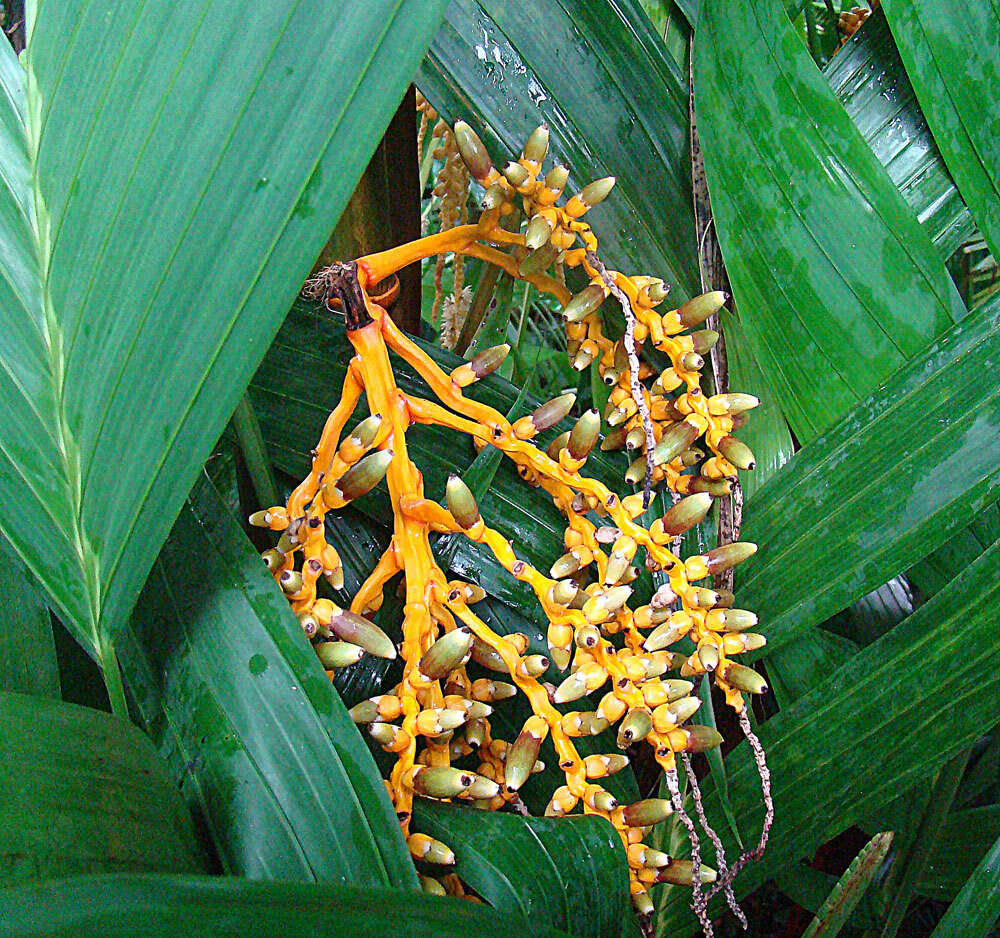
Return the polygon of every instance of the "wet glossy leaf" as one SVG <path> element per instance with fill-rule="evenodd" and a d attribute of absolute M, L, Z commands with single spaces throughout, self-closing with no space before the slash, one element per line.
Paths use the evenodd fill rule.
<path fill-rule="evenodd" d="M 850 117 L 937 247 L 941 257 L 947 259 L 975 230 L 975 224 L 945 165 L 919 105 L 882 10 L 876 9 L 861 28 L 836 55 L 824 70 L 825 77 Z"/>
<path fill-rule="evenodd" d="M 226 871 L 255 878 L 283 878 L 415 888 L 413 868 L 381 780 L 361 738 L 313 653 L 284 597 L 210 484 L 205 480 L 194 489 L 157 562 L 120 645 L 123 668 L 149 730 L 191 805 L 200 811 Z"/>
<path fill-rule="evenodd" d="M 4 799 L 4 815 L 0 830 L 0 880 L 6 885 L 55 876 L 117 871 L 189 873 L 206 870 L 206 861 L 196 843 L 191 816 L 152 744 L 139 730 L 116 716 L 51 699 L 1 691 L 0 696 L 0 785 Z M 7 910 L 4 906 L 3 929 L 8 928 Z"/>
<path fill-rule="evenodd" d="M 994 350 L 1000 323 L 1000 300 L 994 300 L 970 315 L 899 372 L 867 400 L 855 407 L 839 424 L 801 450 L 747 505 L 743 536 L 761 545 L 742 582 L 740 601 L 759 613 L 772 648 L 823 620 L 918 561 L 964 527 L 977 510 L 996 501 L 999 493 L 996 438 L 1000 428 L 1000 360 Z"/>
<path fill-rule="evenodd" d="M 0 318 L 5 341 L 0 430 L 0 525 L 76 636 L 92 650 L 122 628 L 173 519 L 350 192 L 438 23 L 444 2 L 349 2 L 330 8 L 282 2 L 251 6 L 157 1 L 141 5 L 28 4 L 29 47 L 22 67 L 7 43 L 0 44 L 0 148 L 5 171 L 0 193 Z"/>
<path fill-rule="evenodd" d="M 60 698 L 59 671 L 51 619 L 40 588 L 5 538 L 0 534 L 0 609 L 2 616 L 0 623 L 0 690 Z"/>
<path fill-rule="evenodd" d="M 601 817 L 525 818 L 510 814 L 478 811 L 470 806 L 417 800 L 414 816 L 415 829 L 448 843 L 456 853 L 456 873 L 480 895 L 501 912 L 518 912 L 532 923 L 544 923 L 587 938 L 613 938 L 621 934 L 624 917 L 632 915 L 628 892 L 628 870 L 622 843 L 614 828 Z"/>
<path fill-rule="evenodd" d="M 971 744 L 996 718 L 995 701 L 1000 685 L 994 657 L 1000 652 L 1000 634 L 995 627 L 995 606 L 1000 597 L 1000 542 L 996 543 L 941 592 L 891 632 L 874 642 L 790 707 L 765 722 L 758 731 L 771 771 L 776 818 L 765 859 L 749 867 L 737 881 L 737 891 L 745 894 L 787 864 L 894 799 L 899 792 L 932 775 L 945 759 Z M 726 756 L 730 797 L 746 842 L 752 842 L 761 826 L 760 786 L 756 768 L 744 742 Z M 717 793 L 706 794 L 706 810 L 729 847 Z M 669 896 L 670 921 L 678 923 L 691 921 L 682 898 Z M 934 694 L 912 693 L 932 675 Z"/>
<path fill-rule="evenodd" d="M 695 101 L 715 221 L 743 326 L 772 388 L 781 395 L 782 408 L 800 442 L 813 439 L 966 311 L 933 244 L 811 60 L 776 0 L 736 0 L 702 8 L 695 39 Z"/>
<path fill-rule="evenodd" d="M 224 877 L 105 876 L 56 880 L 0 891 L 7 933 L 18 938 L 134 938 L 174 938 L 178 935 L 210 935 L 214 938 L 317 938 L 378 938 L 403 933 L 414 938 L 507 938 L 519 934 L 536 934 L 541 938 L 570 938 L 543 922 L 530 924 L 517 915 L 504 915 L 466 900 L 402 893 L 385 889 L 365 889 L 287 882 L 260 882 Z"/>
<path fill-rule="evenodd" d="M 618 179 L 614 195 L 586 218 L 595 226 L 606 262 L 627 272 L 658 275 L 674 286 L 671 295 L 677 303 L 699 292 L 690 182 L 686 77 L 666 53 L 637 0 L 600 4 L 577 0 L 539 4 L 528 11 L 517 5 L 458 0 L 449 5 L 445 24 L 435 37 L 417 81 L 422 91 L 448 119 L 466 118 L 478 130 L 497 161 L 518 155 L 529 132 L 544 121 L 550 126 L 552 157 L 571 167 L 571 189 L 608 174 Z"/>
<path fill-rule="evenodd" d="M 885 3 L 886 15 L 908 73 L 944 160 L 994 256 L 1000 256 L 1000 54 L 1000 12 L 994 2 L 921 1 L 902 3 L 897 1 Z"/>
<path fill-rule="evenodd" d="M 994 928 L 1000 915 L 1000 839 L 998 839 L 982 859 L 934 930 L 931 938 L 985 938 Z"/>

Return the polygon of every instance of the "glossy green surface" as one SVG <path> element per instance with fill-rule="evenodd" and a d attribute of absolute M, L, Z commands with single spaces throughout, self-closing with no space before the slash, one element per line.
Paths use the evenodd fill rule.
<path fill-rule="evenodd" d="M 373 0 L 322 7 L 285 0 L 251 7 L 156 0 L 142 5 L 39 4 L 29 4 L 26 72 L 5 43 L 0 58 L 0 159 L 6 169 L 0 191 L 0 314 L 4 367 L 0 375 L 0 527 L 52 598 L 75 635 L 92 647 L 121 628 L 179 508 L 359 176 L 438 22 L 443 0 Z"/>
<path fill-rule="evenodd" d="M 919 888 L 922 894 L 940 901 L 950 901 L 955 898 L 982 859 L 1000 836 L 1000 805 L 990 804 L 952 812 L 943 828 L 937 852 Z"/>
<path fill-rule="evenodd" d="M 370 755 L 324 673 L 281 592 L 210 484 L 205 480 L 194 489 L 158 559 L 119 647 L 123 668 L 149 732 L 160 749 L 190 804 L 201 812 L 225 871 L 238 875 L 415 888 L 415 876 L 394 813 Z"/>
<path fill-rule="evenodd" d="M 191 816 L 151 743 L 138 729 L 117 717 L 60 701 L 0 691 L 0 788 L 3 792 L 3 811 L 0 830 L 0 881 L 6 885 L 55 876 L 105 872 L 201 872 L 207 866 L 196 844 Z M 0 901 L 0 932 L 7 926 L 7 910 Z"/>
<path fill-rule="evenodd" d="M 824 69 L 824 75 L 850 117 L 937 247 L 942 258 L 947 259 L 975 230 L 975 224 L 945 165 L 919 105 L 882 11 L 878 8 Z"/>
<path fill-rule="evenodd" d="M 1000 542 L 975 561 L 959 577 L 895 629 L 866 648 L 794 704 L 758 728 L 771 773 L 776 818 L 765 859 L 749 867 L 737 881 L 737 893 L 746 894 L 783 867 L 897 797 L 900 792 L 932 775 L 945 759 L 977 740 L 984 727 L 995 722 L 995 704 L 1000 685 L 994 658 L 1000 651 L 1000 635 L 995 626 L 995 607 L 1000 598 Z M 727 755 L 729 793 L 746 843 L 760 830 L 762 812 L 756 767 L 744 742 Z M 681 896 L 668 898 L 673 934 L 683 934 L 683 924 L 692 921 Z M 729 846 L 716 792 L 706 791 L 706 811 Z M 934 694 L 913 692 L 932 679 Z"/>
<path fill-rule="evenodd" d="M 552 157 L 571 167 L 570 192 L 600 176 L 613 175 L 618 181 L 613 195 L 586 216 L 598 234 L 605 262 L 626 272 L 659 276 L 672 285 L 671 298 L 675 305 L 699 291 L 690 183 L 686 78 L 663 49 L 638 1 L 628 0 L 607 4 L 576 0 L 540 4 L 528 9 L 520 5 L 457 0 L 449 5 L 446 21 L 434 40 L 416 81 L 421 90 L 448 120 L 467 119 L 482 135 L 496 161 L 518 157 L 528 133 L 544 121 L 550 126 Z"/>
<path fill-rule="evenodd" d="M 801 450 L 746 506 L 743 537 L 761 545 L 741 581 L 740 602 L 758 613 L 771 648 L 807 630 L 918 561 L 967 525 L 972 514 L 998 499 L 997 437 L 1000 432 L 1000 360 L 995 351 L 1000 324 L 1000 300 L 993 301 L 968 316 L 852 411 L 839 424 Z"/>
<path fill-rule="evenodd" d="M 894 0 L 885 4 L 886 15 L 911 81 L 944 160 L 994 256 L 1000 256 L 1000 54 L 1000 5 L 994 0 L 969 3 L 956 0 L 914 0 L 904 3 Z"/>
<path fill-rule="evenodd" d="M 775 392 L 764 374 L 748 340 L 738 316 L 724 309 L 721 314 L 722 332 L 725 338 L 729 375 L 729 390 L 752 394 L 760 398 L 761 404 L 748 413 L 749 422 L 738 431 L 738 438 L 748 445 L 754 454 L 756 461 L 754 470 L 741 473 L 740 481 L 745 499 L 750 499 L 792 456 L 795 450 L 793 441 L 781 408 L 781 399 Z"/>
<path fill-rule="evenodd" d="M 530 934 L 545 938 L 569 938 L 543 922 L 530 924 L 516 915 L 503 915 L 466 900 L 406 894 L 383 889 L 364 889 L 290 882 L 260 882 L 224 877 L 106 876 L 58 880 L 0 891 L 4 912 L 3 933 L 10 938 L 174 938 L 181 935 L 220 938 L 379 938 L 396 935 L 418 938 L 502 938 Z"/>
<path fill-rule="evenodd" d="M 0 535 L 0 690 L 60 698 L 60 679 L 51 619 L 41 591 L 5 538 Z"/>
<path fill-rule="evenodd" d="M 990 848 L 935 928 L 931 938 L 983 938 L 992 932 L 1000 916 L 1000 838 Z"/>
<path fill-rule="evenodd" d="M 323 314 L 304 302 L 296 302 L 251 384 L 250 390 L 269 452 L 278 467 L 297 480 L 309 471 L 311 452 L 329 412 L 337 403 L 347 363 L 353 355 L 340 317 Z M 564 522 L 543 490 L 525 485 L 508 459 L 503 459 L 479 508 L 484 518 L 514 543 L 517 554 L 545 572 L 563 552 Z M 430 499 L 442 500 L 448 473 L 465 474 L 477 456 L 469 438 L 437 427 L 413 427 L 407 435 Z M 537 623 L 547 624 L 530 587 L 516 580 L 496 562 L 489 550 L 462 537 L 449 554 L 451 570 L 480 584 L 489 594 L 523 611 Z M 507 414 L 519 395 L 515 386 L 493 374 L 466 390 L 469 395 Z M 626 464 L 623 455 L 602 453 L 595 447 L 582 471 L 617 491 Z M 387 525 L 392 517 L 384 485 L 356 503 L 359 509 Z M 403 391 L 426 396 L 430 390 L 408 365 L 393 357 L 397 382 Z M 446 372 L 462 361 L 451 353 L 420 343 Z M 573 423 L 572 417 L 540 436 L 542 447 Z M 525 398 L 524 407 L 530 412 L 541 401 Z M 360 407 L 354 419 L 359 420 L 368 413 Z M 320 383 L 312 377 L 319 372 L 324 376 Z M 648 590 L 648 577 L 638 584 Z"/>
<path fill-rule="evenodd" d="M 694 65 L 697 114 L 716 226 L 745 331 L 799 441 L 813 439 L 966 311 L 933 244 L 811 60 L 776 0 L 736 0 L 702 8 L 696 33 Z"/>
<path fill-rule="evenodd" d="M 532 923 L 542 923 L 588 938 L 614 938 L 622 933 L 624 917 L 632 915 L 628 891 L 628 870 L 622 843 L 614 828 L 601 817 L 525 818 L 510 814 L 478 811 L 468 806 L 420 799 L 415 803 L 414 828 L 449 844 L 457 855 L 455 871 L 470 886 L 499 911 L 519 913 Z"/>

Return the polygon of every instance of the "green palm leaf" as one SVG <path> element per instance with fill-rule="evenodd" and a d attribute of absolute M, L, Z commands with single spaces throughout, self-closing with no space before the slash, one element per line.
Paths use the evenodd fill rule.
<path fill-rule="evenodd" d="M 29 5 L 27 50 L 23 69 L 6 43 L 0 44 L 0 144 L 5 171 L 0 190 L 0 323 L 5 339 L 0 385 L 6 404 L 0 426 L 0 526 L 79 639 L 105 659 L 105 647 L 123 624 L 175 515 L 358 177 L 437 23 L 443 1 L 392 0 L 342 4 L 334 9 L 284 2 L 241 8 L 159 1 L 137 7 L 69 4 Z"/>

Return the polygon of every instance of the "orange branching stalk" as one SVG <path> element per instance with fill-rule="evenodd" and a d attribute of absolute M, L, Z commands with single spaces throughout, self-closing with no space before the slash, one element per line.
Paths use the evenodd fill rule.
<path fill-rule="evenodd" d="M 281 533 L 277 546 L 263 555 L 328 670 L 354 663 L 364 652 L 392 658 L 398 649 L 367 617 L 381 606 L 385 585 L 400 572 L 405 576 L 401 681 L 392 691 L 358 705 L 351 714 L 397 760 L 386 785 L 415 859 L 441 864 L 455 862 L 449 846 L 409 830 L 414 795 L 472 801 L 478 808 L 499 809 L 510 803 L 535 768 L 543 740 L 551 739 L 566 783 L 553 793 L 545 814 L 556 817 L 577 811 L 602 816 L 615 826 L 627 850 L 634 904 L 641 914 L 653 910 L 648 891 L 656 883 L 691 885 L 703 926 L 710 932 L 701 886 L 717 877 L 700 859 L 694 825 L 683 812 L 675 761 L 720 743 L 717 731 L 687 722 L 700 705 L 691 679 L 710 674 L 749 732 L 743 693 L 765 692 L 763 679 L 733 659 L 764 644 L 752 612 L 735 608 L 733 595 L 705 585 L 706 579 L 750 557 L 756 546 L 737 542 L 682 560 L 674 540 L 701 521 L 741 468 L 753 465 L 751 452 L 730 434 L 757 399 L 737 394 L 703 395 L 700 385 L 701 356 L 718 337 L 706 330 L 692 332 L 725 298 L 711 293 L 664 313 L 656 312 L 667 292 L 661 280 L 608 271 L 597 256 L 597 238 L 582 217 L 612 189 L 613 179 L 599 180 L 559 205 L 568 174 L 559 166 L 542 175 L 548 132 L 541 127 L 531 135 L 520 159 L 497 172 L 473 131 L 460 122 L 453 133 L 471 174 L 486 190 L 480 220 L 327 270 L 309 286 L 311 293 L 343 311 L 354 350 L 339 403 L 327 420 L 308 475 L 284 505 L 256 513 L 251 520 Z M 592 409 L 544 450 L 531 441 L 570 414 L 575 397 L 565 393 L 511 424 L 502 413 L 466 397 L 462 390 L 499 367 L 508 348 L 491 348 L 447 374 L 395 326 L 387 311 L 398 270 L 415 261 L 447 252 L 484 259 L 556 297 L 564 309 L 573 363 L 580 369 L 595 361 L 612 390 L 603 449 L 624 444 L 641 452 L 629 478 L 665 481 L 679 499 L 664 516 L 644 526 L 642 493 L 621 497 L 581 471 L 600 436 L 601 416 Z M 514 546 L 481 516 L 473 494 L 458 476 L 450 477 L 443 506 L 427 494 L 406 442 L 412 424 L 437 424 L 501 450 L 528 483 L 544 488 L 566 520 L 565 551 L 545 573 L 518 557 Z M 472 608 L 485 596 L 479 587 L 448 579 L 431 553 L 431 532 L 456 533 L 486 546 L 513 577 L 530 585 L 547 617 L 550 659 L 565 676 L 557 687 L 541 682 L 550 660 L 528 652 L 526 635 L 497 635 Z M 394 513 L 393 540 L 346 610 L 317 594 L 320 578 L 342 586 L 341 560 L 324 535 L 324 516 L 364 494 L 385 477 Z M 667 775 L 673 798 L 620 805 L 600 780 L 629 765 L 624 753 L 581 756 L 573 741 L 616 725 L 619 749 L 644 740 Z M 676 811 L 692 833 L 692 859 L 674 859 L 646 844 L 652 826 Z M 493 706 L 520 690 L 534 711 L 514 740 L 494 739 L 489 722 Z M 609 293 L 628 308 L 632 349 L 605 338 L 597 310 Z M 403 393 L 396 385 L 389 352 L 397 354 L 423 377 L 435 400 Z M 642 561 L 666 580 L 649 603 L 631 607 L 632 582 Z M 672 365 L 658 375 L 643 364 L 636 374 L 634 350 L 648 342 L 667 355 Z M 555 263 L 583 270 L 590 283 L 574 295 L 547 271 Z M 527 221 L 523 233 L 500 227 L 517 202 Z M 345 428 L 363 393 L 372 415 L 345 434 Z M 559 710 L 596 692 L 604 692 L 595 710 Z M 469 677 L 469 659 L 497 673 L 497 679 Z M 671 650 L 684 637 L 696 648 L 688 656 Z M 726 875 L 717 885 L 735 905 Z"/>

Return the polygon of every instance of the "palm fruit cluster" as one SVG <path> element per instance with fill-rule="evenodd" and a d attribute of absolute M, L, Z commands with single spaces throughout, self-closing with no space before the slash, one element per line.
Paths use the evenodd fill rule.
<path fill-rule="evenodd" d="M 507 163 L 501 172 L 494 167 L 481 142 L 465 122 L 455 124 L 455 138 L 472 176 L 485 188 L 483 206 L 509 216 L 519 206 L 526 222 L 520 248 L 518 271 L 522 276 L 542 274 L 553 265 L 583 270 L 589 282 L 563 305 L 568 348 L 573 366 L 580 371 L 597 362 L 602 378 L 611 390 L 604 417 L 611 430 L 601 444 L 604 450 L 625 449 L 637 452 L 625 479 L 636 484 L 645 477 L 647 464 L 644 412 L 650 419 L 653 442 L 652 483 L 666 482 L 672 491 L 683 494 L 700 493 L 727 495 L 739 469 L 752 469 L 755 461 L 751 450 L 733 435 L 760 400 L 749 394 L 703 395 L 700 378 L 706 355 L 720 338 L 716 331 L 699 327 L 722 306 L 727 296 L 718 291 L 702 295 L 662 314 L 658 311 L 668 294 L 662 279 L 605 271 L 597 259 L 597 238 L 583 216 L 611 193 L 616 179 L 607 176 L 590 183 L 560 205 L 568 175 L 567 167 L 556 166 L 543 175 L 549 132 L 543 124 L 530 135 L 518 160 Z M 670 364 L 659 374 L 649 365 L 640 365 L 640 401 L 635 398 L 625 338 L 613 341 L 605 335 L 600 312 L 614 284 L 627 301 L 634 320 L 634 339 L 637 350 L 646 342 L 668 357 Z"/>
<path fill-rule="evenodd" d="M 598 180 L 559 206 L 567 175 L 563 167 L 540 175 L 548 141 L 544 127 L 532 133 L 519 160 L 497 172 L 472 130 L 460 122 L 453 132 L 471 174 L 485 189 L 483 215 L 475 222 L 328 269 L 310 291 L 344 313 L 354 350 L 340 401 L 326 423 L 308 475 L 285 504 L 256 513 L 250 521 L 281 533 L 277 545 L 262 555 L 330 674 L 368 654 L 403 658 L 403 677 L 397 685 L 353 708 L 352 716 L 396 762 L 386 783 L 412 855 L 450 891 L 460 889 L 446 870 L 456 860 L 450 846 L 410 830 L 413 797 L 456 799 L 492 811 L 517 801 L 520 787 L 538 768 L 543 741 L 551 740 L 565 783 L 552 792 L 545 814 L 556 817 L 578 812 L 603 816 L 617 829 L 627 853 L 633 902 L 640 913 L 653 911 L 648 889 L 659 882 L 699 887 L 716 875 L 699 861 L 671 857 L 649 844 L 651 828 L 681 806 L 678 798 L 621 805 L 600 781 L 628 766 L 627 748 L 644 742 L 675 783 L 676 759 L 718 745 L 722 738 L 714 729 L 688 722 L 701 705 L 693 682 L 708 675 L 740 714 L 747 707 L 743 695 L 767 690 L 759 674 L 735 660 L 766 641 L 752 629 L 758 620 L 709 579 L 752 556 L 756 545 L 734 542 L 682 560 L 675 539 L 704 519 L 739 467 L 750 467 L 754 459 L 730 434 L 754 400 L 745 395 L 702 395 L 699 368 L 715 334 L 691 333 L 721 301 L 711 294 L 663 314 L 656 312 L 666 293 L 662 281 L 599 270 L 596 237 L 581 217 L 610 192 L 613 180 Z M 448 374 L 395 326 L 379 298 L 397 269 L 445 250 L 485 259 L 555 295 L 564 306 L 575 364 L 598 362 L 614 401 L 602 447 L 613 437 L 640 450 L 629 364 L 602 331 L 598 310 L 612 283 L 625 294 L 635 317 L 635 338 L 665 352 L 672 364 L 642 392 L 654 425 L 656 474 L 677 494 L 672 508 L 646 526 L 642 493 L 620 496 L 583 472 L 589 455 L 600 441 L 602 422 L 597 410 L 585 411 L 566 434 L 541 442 L 576 406 L 573 394 L 563 394 L 512 423 L 499 411 L 466 397 L 462 390 L 500 367 L 507 347 L 490 348 Z M 439 425 L 502 451 L 528 483 L 543 488 L 565 519 L 564 552 L 543 572 L 518 556 L 514 546 L 481 515 L 474 495 L 458 475 L 429 497 L 405 436 L 414 423 Z M 449 579 L 431 554 L 429 536 L 436 532 L 458 533 L 485 547 L 513 577 L 530 585 L 548 621 L 548 656 L 532 653 L 526 635 L 494 632 L 472 608 L 485 597 L 477 585 Z M 326 537 L 325 516 L 364 494 L 385 479 L 394 514 L 393 540 L 346 610 L 321 595 L 320 584 L 343 585 L 341 561 Z M 399 646 L 370 621 L 390 580 L 402 573 L 405 601 Z M 514 738 L 501 740 L 491 726 L 492 709 L 521 691 L 533 711 Z M 394 382 L 390 350 L 422 376 L 435 400 L 404 394 Z M 582 756 L 573 741 L 614 728 L 618 751 Z M 554 264 L 582 268 L 591 282 L 574 295 L 546 271 Z M 650 602 L 636 603 L 632 588 L 641 564 L 663 577 Z M 501 226 L 517 202 L 524 214 L 524 232 Z M 345 432 L 362 394 L 372 415 Z M 488 678 L 468 673 L 470 661 L 493 674 Z M 561 675 L 556 683 L 543 680 L 551 664 Z"/>

